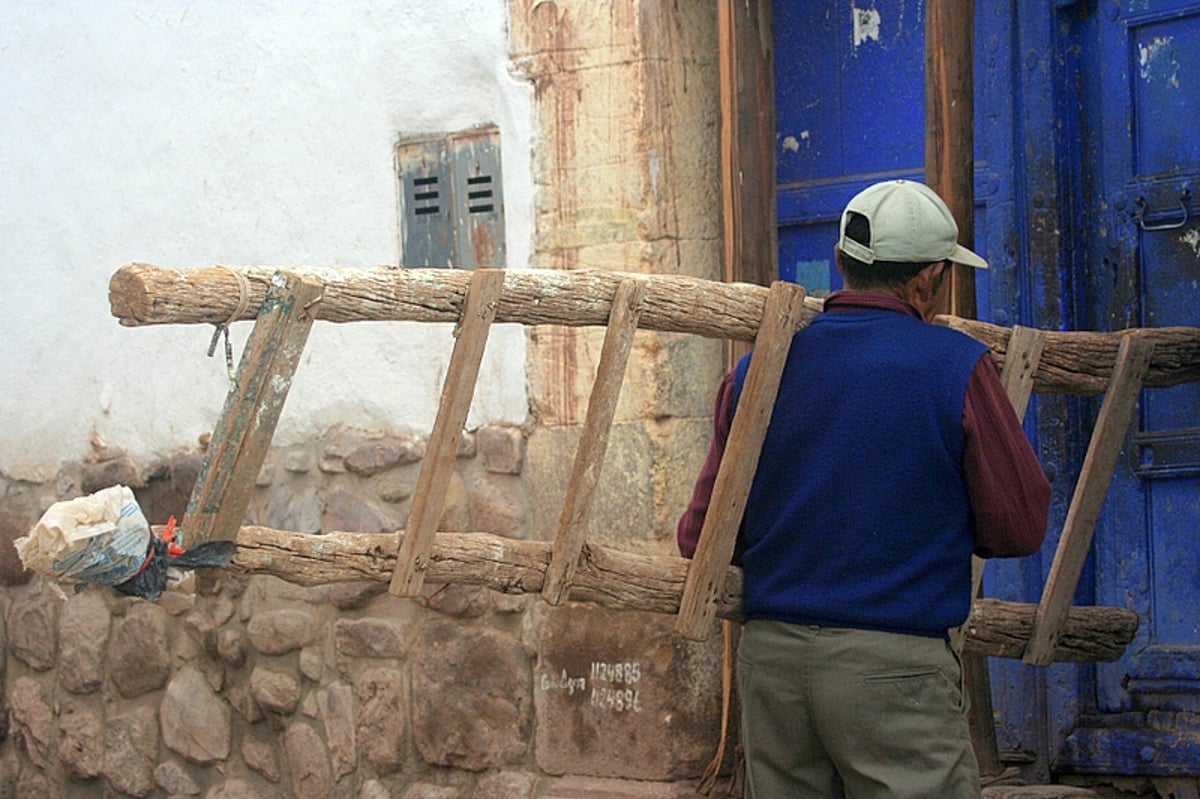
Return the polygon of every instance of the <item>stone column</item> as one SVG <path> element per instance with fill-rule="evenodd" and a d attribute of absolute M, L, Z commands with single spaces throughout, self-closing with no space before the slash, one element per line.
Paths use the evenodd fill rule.
<path fill-rule="evenodd" d="M 534 267 L 546 269 L 597 269 L 650 274 L 683 274 L 718 280 L 721 273 L 720 130 L 715 3 L 666 3 L 655 0 L 560 0 L 510 0 L 514 61 L 534 82 L 538 117 Z M 660 792 L 691 785 L 715 750 L 720 710 L 720 634 L 703 644 L 683 644 L 672 634 L 672 617 L 646 613 L 623 613 L 569 604 L 558 609 L 539 604 L 531 625 L 537 656 L 533 684 L 537 720 L 534 759 L 545 773 L 616 779 L 615 796 L 625 780 L 657 780 Z M 696 337 L 642 332 L 636 335 L 586 535 L 588 539 L 626 551 L 676 555 L 675 526 L 709 442 L 713 393 L 724 369 L 723 343 Z M 533 416 L 524 473 L 529 493 L 533 535 L 548 541 L 555 536 L 605 332 L 598 328 L 531 328 L 527 367 Z M 584 795 L 563 783 L 561 796 Z"/>
<path fill-rule="evenodd" d="M 612 2 L 511 0 L 514 63 L 534 81 L 538 119 L 534 267 L 554 269 L 590 268 L 642 273 L 671 273 L 718 278 L 721 252 L 719 143 L 720 133 L 715 5 L 710 2 L 675 4 L 646 0 L 616 0 Z M 674 526 L 708 441 L 712 395 L 723 368 L 720 343 L 692 337 L 641 332 L 635 342 L 587 537 L 631 551 L 674 553 Z M 543 328 L 531 331 L 528 368 L 534 421 L 526 473 L 533 498 L 536 535 L 549 538 L 554 534 L 603 339 L 603 329 Z"/>

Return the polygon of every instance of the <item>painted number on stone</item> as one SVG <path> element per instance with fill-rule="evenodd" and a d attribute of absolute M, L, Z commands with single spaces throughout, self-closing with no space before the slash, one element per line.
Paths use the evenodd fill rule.
<path fill-rule="evenodd" d="M 539 684 L 543 691 L 557 691 L 572 696 L 588 692 L 588 702 L 591 707 L 617 713 L 631 712 L 640 713 L 643 709 L 640 700 L 640 692 L 637 686 L 642 678 L 642 664 L 638 662 L 624 662 L 592 661 L 587 676 L 573 676 L 564 669 L 557 675 L 542 673 Z"/>
<path fill-rule="evenodd" d="M 642 709 L 640 702 L 639 692 L 634 689 L 611 688 L 604 686 L 593 686 L 589 702 L 591 706 L 617 712 L 625 712 L 629 711 L 640 713 Z"/>

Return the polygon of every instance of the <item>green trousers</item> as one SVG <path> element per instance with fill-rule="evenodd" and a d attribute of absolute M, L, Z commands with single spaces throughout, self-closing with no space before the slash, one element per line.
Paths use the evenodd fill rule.
<path fill-rule="evenodd" d="M 748 799 L 976 799 L 982 790 L 965 715 L 960 663 L 947 642 L 939 639 L 860 630 L 814 627 L 767 621 L 747 622 L 737 654 Z"/>

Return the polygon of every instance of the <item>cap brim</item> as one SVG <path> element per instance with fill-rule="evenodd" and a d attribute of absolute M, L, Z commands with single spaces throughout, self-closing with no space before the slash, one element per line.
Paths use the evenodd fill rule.
<path fill-rule="evenodd" d="M 954 251 L 946 258 L 954 263 L 981 269 L 988 269 L 988 262 L 982 258 L 971 250 L 960 245 L 956 245 Z"/>

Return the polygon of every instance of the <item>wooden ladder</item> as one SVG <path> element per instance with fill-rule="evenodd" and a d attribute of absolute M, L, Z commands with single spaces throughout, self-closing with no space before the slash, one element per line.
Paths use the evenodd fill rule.
<path fill-rule="evenodd" d="M 740 585 L 729 563 L 791 338 L 819 306 L 796 284 L 777 282 L 768 288 L 687 278 L 587 271 L 567 272 L 413 269 L 331 270 L 210 267 L 177 272 L 139 263 L 118 269 L 109 286 L 113 313 L 126 325 L 255 320 L 233 387 L 228 394 L 182 524 L 189 545 L 217 538 L 238 540 L 250 497 L 314 319 L 342 322 L 373 319 L 457 322 L 454 346 L 406 530 L 397 535 L 397 551 L 388 580 L 392 594 L 418 595 L 436 557 L 439 519 L 490 328 L 494 322 L 607 326 L 599 365 L 555 538 L 534 589 L 554 605 L 571 596 L 581 562 L 600 548 L 584 542 L 584 529 L 598 482 L 634 332 L 639 329 L 680 332 L 753 343 L 756 351 L 735 416 L 694 560 L 660 559 L 666 572 L 687 571 L 678 595 L 676 632 L 699 640 L 710 633 L 714 616 L 735 617 Z M 1106 395 L 1041 601 L 1024 627 L 1027 645 L 975 646 L 979 654 L 1022 658 L 1039 666 L 1057 660 L 1115 659 L 1133 634 L 1128 611 L 1121 615 L 1117 641 L 1098 656 L 1079 647 L 1094 616 L 1071 604 L 1108 484 L 1141 387 L 1200 379 L 1200 328 L 1180 328 L 1102 333 L 1056 333 L 943 317 L 938 320 L 986 342 L 1003 365 L 1002 376 L 1014 408 L 1022 416 L 1035 389 Z M 1015 603 L 978 599 L 957 641 L 970 643 L 992 614 L 1016 612 Z M 619 556 L 629 569 L 642 568 L 636 556 Z M 1081 347 L 1088 368 L 1072 366 Z M 976 588 L 982 581 L 982 561 L 973 570 Z M 1096 370 L 1097 359 L 1110 359 L 1113 367 Z M 291 546 L 307 546 L 297 533 Z M 339 545 L 357 546 L 351 537 Z"/>

